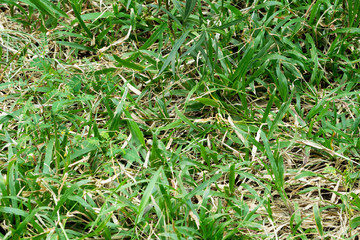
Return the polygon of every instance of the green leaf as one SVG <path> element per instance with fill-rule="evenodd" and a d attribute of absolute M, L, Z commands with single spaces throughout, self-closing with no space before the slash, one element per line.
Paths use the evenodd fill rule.
<path fill-rule="evenodd" d="M 195 195 L 203 195 L 199 193 L 207 187 L 212 183 L 217 181 L 222 175 L 223 174 L 219 173 L 213 176 L 209 179 L 200 184 L 189 193 L 184 196 L 184 199 L 190 199 Z"/>
<path fill-rule="evenodd" d="M 350 225 L 352 229 L 354 229 L 360 226 L 360 216 L 356 217 L 355 217 L 351 219 Z"/>
<path fill-rule="evenodd" d="M 170 62 L 175 61 L 175 58 L 178 51 L 185 40 L 189 33 L 189 31 L 186 31 L 175 43 L 172 50 L 166 59 L 163 65 L 158 74 L 159 75 L 163 72 L 170 63 Z"/>
<path fill-rule="evenodd" d="M 150 197 L 157 181 L 159 177 L 161 170 L 162 172 L 162 167 L 160 167 L 152 177 L 151 180 L 146 188 L 146 189 L 141 199 L 140 205 L 139 206 L 138 213 L 136 217 L 135 224 L 141 223 L 140 222 L 142 219 L 143 221 L 143 217 L 144 211 L 145 209 L 148 204 Z"/>
<path fill-rule="evenodd" d="M 327 101 L 329 101 L 329 100 L 333 94 L 339 91 L 343 86 L 344 85 L 340 85 L 331 91 L 325 96 L 314 106 L 311 109 L 308 113 L 306 117 L 306 121 L 308 121 L 314 116 L 322 110 L 323 110 L 323 106 L 325 106 Z M 338 97 L 342 94 L 339 94 L 335 95 Z M 351 94 L 353 93 L 355 92 L 351 92 Z M 331 99 L 334 100 L 334 99 L 335 98 Z"/>
<path fill-rule="evenodd" d="M 109 135 L 112 136 L 114 135 L 114 131 L 117 131 L 120 123 L 121 114 L 123 113 L 123 109 L 125 102 L 126 98 L 127 100 L 128 89 L 126 86 L 125 89 L 123 93 L 123 95 L 120 102 L 117 105 L 114 116 L 111 122 L 111 124 L 109 128 L 110 132 Z"/>
<path fill-rule="evenodd" d="M 128 60 L 124 60 L 115 55 L 113 55 L 114 59 L 120 64 L 117 64 L 117 66 L 124 66 L 124 67 L 132 69 L 138 71 L 143 71 L 145 68 L 146 67 L 139 64 L 134 63 Z"/>
<path fill-rule="evenodd" d="M 30 214 L 25 213 L 21 213 L 26 217 L 17 227 L 15 231 L 19 235 L 23 234 L 24 230 L 26 231 L 27 229 L 27 224 L 34 219 L 35 214 L 36 214 L 41 211 L 47 210 L 51 211 L 52 209 L 49 207 L 39 207 L 37 208 L 32 210 Z"/>
<path fill-rule="evenodd" d="M 185 9 L 183 17 L 183 21 L 185 22 L 190 15 L 194 8 L 196 4 L 197 0 L 186 0 Z"/>
<path fill-rule="evenodd" d="M 249 44 L 248 43 L 248 48 L 245 53 L 243 57 L 238 64 L 238 65 L 235 71 L 230 78 L 231 82 L 233 82 L 233 87 L 238 90 L 239 90 L 238 84 L 241 80 L 241 88 L 243 88 L 245 87 L 243 83 L 244 82 L 245 82 L 243 78 L 248 70 L 249 65 L 251 61 L 252 59 L 253 61 L 255 51 L 254 46 L 252 46 Z"/>
<path fill-rule="evenodd" d="M 251 10 L 253 11 L 257 11 L 259 9 L 267 7 L 276 6 L 282 6 L 284 5 L 280 2 L 276 1 L 267 1 L 267 2 L 257 5 L 256 7 Z"/>
<path fill-rule="evenodd" d="M 136 122 L 135 122 L 132 120 L 128 120 L 128 126 L 132 135 L 136 137 L 139 141 L 141 145 L 145 148 L 146 148 L 146 146 L 143 134 Z"/>
<path fill-rule="evenodd" d="M 279 63 L 276 68 L 277 82 L 277 87 L 280 93 L 280 95 L 283 101 L 286 102 L 284 101 L 288 100 L 288 81 L 285 76 L 283 72 L 280 69 L 280 63 Z"/>
<path fill-rule="evenodd" d="M 106 226 L 110 220 L 112 216 L 112 214 L 110 214 L 103 219 L 102 220 L 98 227 L 95 230 L 87 234 L 82 236 L 82 237 L 78 239 L 80 240 L 87 239 L 93 238 L 91 237 L 100 235 L 100 233 Z"/>
<path fill-rule="evenodd" d="M 270 99 L 269 99 L 265 110 L 263 114 L 261 123 L 265 123 L 268 119 L 268 116 L 271 110 L 274 100 L 275 88 L 274 91 L 270 96 Z"/>
<path fill-rule="evenodd" d="M 77 6 L 72 2 L 74 1 L 71 1 L 71 5 L 73 9 L 73 11 L 75 15 L 78 20 L 80 25 L 84 30 L 87 34 L 90 39 L 94 38 L 92 33 L 86 25 L 81 17 L 80 12 L 79 13 Z"/>
<path fill-rule="evenodd" d="M 189 125 L 193 128 L 198 131 L 202 131 L 201 128 L 198 127 L 194 124 L 187 118 L 186 117 L 184 114 L 179 111 L 177 107 L 175 107 L 175 111 L 176 113 L 179 117 L 179 118 Z"/>
<path fill-rule="evenodd" d="M 324 235 L 322 223 L 318 204 L 317 202 L 315 205 L 314 203 L 313 209 L 315 221 L 318 232 L 321 235 L 319 236 L 323 236 Z"/>
<path fill-rule="evenodd" d="M 241 17 L 239 18 L 238 18 L 234 20 L 221 25 L 222 26 L 216 27 L 220 29 L 225 29 L 238 24 L 239 23 L 243 22 L 247 17 Z"/>
<path fill-rule="evenodd" d="M 164 22 L 152 33 L 150 37 L 139 49 L 140 50 L 145 50 L 149 48 L 155 41 L 157 41 L 165 29 L 167 29 L 167 24 L 168 23 Z"/>
<path fill-rule="evenodd" d="M 53 13 L 55 13 L 63 17 L 68 18 L 68 15 L 52 3 L 46 0 L 28 0 L 43 14 L 45 14 L 55 18 L 57 18 L 57 16 Z M 22 1 L 26 3 L 28 1 Z"/>
<path fill-rule="evenodd" d="M 105 69 L 98 70 L 94 72 L 95 75 L 99 75 L 104 74 L 111 73 L 116 71 L 116 68 L 103 68 Z"/>
<path fill-rule="evenodd" d="M 74 48 L 80 50 L 95 52 L 95 50 L 93 48 L 89 47 L 76 43 L 64 41 L 57 41 L 55 42 L 59 44 L 60 45 L 67 46 L 71 48 Z"/>
<path fill-rule="evenodd" d="M 309 19 L 309 23 L 313 23 L 313 22 L 315 18 L 318 13 L 320 7 L 320 3 L 321 4 L 325 1 L 321 0 L 319 0 L 312 6 L 311 11 L 310 17 Z"/>
<path fill-rule="evenodd" d="M 97 150 L 99 148 L 95 145 L 91 144 L 88 143 L 84 148 L 76 149 L 72 155 L 71 153 L 70 160 L 76 159 L 76 158 L 84 155 L 90 152 Z"/>
<path fill-rule="evenodd" d="M 279 111 L 276 116 L 274 120 L 271 125 L 270 129 L 269 130 L 269 137 L 272 136 L 272 135 L 276 129 L 279 123 L 283 118 L 286 113 L 288 112 L 289 108 L 290 105 L 292 100 L 294 91 L 291 91 L 291 94 L 287 102 L 283 103 L 280 108 Z"/>
<path fill-rule="evenodd" d="M 114 15 L 112 12 L 108 12 L 107 11 L 103 12 L 97 12 L 89 13 L 81 15 L 81 19 L 84 21 L 89 20 L 101 19 L 106 18 L 111 16 L 115 16 Z"/>
<path fill-rule="evenodd" d="M 57 203 L 52 214 L 52 216 L 55 216 L 59 210 L 62 205 L 63 207 L 63 205 L 68 198 L 72 195 L 74 191 L 79 189 L 81 186 L 90 182 L 90 180 L 83 180 L 79 181 L 74 184 L 72 184 L 70 188 L 66 189 L 65 193 L 61 196 L 59 201 Z"/>
<path fill-rule="evenodd" d="M 4 206 L 0 206 L 0 212 L 2 212 L 8 214 L 12 214 L 20 216 L 27 217 L 28 215 L 28 213 L 26 211 L 16 208 Z"/>
<path fill-rule="evenodd" d="M 279 164 L 281 162 L 277 162 L 271 150 L 270 145 L 265 133 L 262 131 L 261 130 L 260 135 L 264 145 L 266 154 L 269 160 L 272 172 L 274 176 L 274 178 L 275 184 L 281 188 L 284 186 L 284 174 L 283 170 Z"/>
<path fill-rule="evenodd" d="M 50 172 L 50 166 L 53 159 L 53 150 L 54 146 L 55 138 L 51 138 L 47 145 L 46 150 L 45 159 L 43 165 L 43 173 L 45 174 L 49 174 Z"/>
<path fill-rule="evenodd" d="M 179 57 L 181 58 L 191 53 L 195 50 L 199 48 L 201 45 L 206 39 L 206 33 L 204 30 L 200 36 L 198 41 L 194 44 L 184 53 Z"/>
<path fill-rule="evenodd" d="M 230 166 L 229 175 L 229 190 L 232 196 L 234 194 L 235 178 L 235 164 L 233 164 Z"/>
<path fill-rule="evenodd" d="M 297 180 L 305 177 L 320 177 L 326 179 L 323 175 L 309 171 L 304 171 L 302 172 L 293 179 Z"/>
<path fill-rule="evenodd" d="M 204 104 L 205 105 L 215 107 L 217 108 L 220 107 L 219 103 L 216 101 L 212 99 L 208 98 L 198 98 L 194 101 L 197 101 Z"/>

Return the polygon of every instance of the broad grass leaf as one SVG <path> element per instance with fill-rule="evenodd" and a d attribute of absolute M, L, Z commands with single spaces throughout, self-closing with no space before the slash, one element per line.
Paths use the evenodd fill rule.
<path fill-rule="evenodd" d="M 287 102 L 284 102 L 281 106 L 274 120 L 271 125 L 270 129 L 269 130 L 269 136 L 273 136 L 272 135 L 275 131 L 279 123 L 283 118 L 286 113 L 288 112 L 289 108 L 290 105 L 293 97 L 294 91 L 291 91 L 291 94 Z"/>
<path fill-rule="evenodd" d="M 49 207 L 38 207 L 34 209 L 28 214 L 25 214 L 26 217 L 25 218 L 17 227 L 15 231 L 17 233 L 15 234 L 21 235 L 24 233 L 24 229 L 26 232 L 27 228 L 27 225 L 28 223 L 33 221 L 35 215 L 40 212 L 43 211 L 47 210 L 51 211 L 52 209 Z"/>
<path fill-rule="evenodd" d="M 173 47 L 173 48 L 168 56 L 165 61 L 163 65 L 158 74 L 160 75 L 167 67 L 170 63 L 170 62 L 174 62 L 175 60 L 176 55 L 181 46 L 184 42 L 189 33 L 189 31 L 186 31 L 175 43 Z"/>
<path fill-rule="evenodd" d="M 326 179 L 323 175 L 309 171 L 304 171 L 302 172 L 293 179 L 297 180 L 305 177 L 320 177 Z"/>
<path fill-rule="evenodd" d="M 164 22 L 156 29 L 150 37 L 139 49 L 140 50 L 145 50 L 147 49 L 154 43 L 158 40 L 159 40 L 160 35 L 164 32 L 165 29 L 167 29 L 167 24 L 168 23 Z"/>
<path fill-rule="evenodd" d="M 9 0 L 3 0 L 0 2 L 8 4 L 11 6 L 13 5 L 15 6 L 24 14 L 28 14 L 28 10 L 26 9 L 25 11 L 24 7 L 21 6 L 18 2 L 19 1 Z M 24 0 L 20 1 L 28 4 L 31 5 L 31 3 L 30 2 L 26 0 Z"/>
<path fill-rule="evenodd" d="M 73 9 L 73 11 L 80 25 L 84 30 L 87 33 L 88 37 L 92 39 L 93 37 L 93 35 L 89 28 L 88 28 L 81 17 L 81 15 L 78 9 L 78 5 L 77 7 L 74 3 L 74 0 L 72 0 L 71 3 L 71 5 Z M 80 10 L 80 7 L 79 8 Z"/>
<path fill-rule="evenodd" d="M 222 29 L 225 29 L 231 27 L 240 23 L 244 21 L 247 17 L 241 17 L 236 19 L 223 24 L 220 26 L 216 28 Z"/>
<path fill-rule="evenodd" d="M 89 143 L 87 143 L 84 148 L 75 149 L 73 153 L 71 154 L 70 159 L 71 160 L 73 160 L 77 158 L 93 151 L 97 150 L 98 148 L 97 146 Z"/>
<path fill-rule="evenodd" d="M 267 2 L 257 5 L 256 7 L 251 10 L 253 11 L 257 11 L 258 9 L 274 6 L 283 6 L 283 3 L 276 1 L 267 1 Z"/>
<path fill-rule="evenodd" d="M 238 65 L 235 71 L 230 78 L 233 83 L 233 86 L 236 86 L 239 81 L 243 80 L 243 78 L 245 74 L 248 70 L 248 67 L 250 62 L 253 58 L 253 56 L 255 52 L 255 50 L 253 46 L 248 45 L 248 50 L 247 48 L 246 52 L 243 57 L 238 64 Z M 236 87 L 235 89 L 237 89 Z"/>
<path fill-rule="evenodd" d="M 235 164 L 233 164 L 230 166 L 229 173 L 229 190 L 231 195 L 235 194 L 234 193 L 235 187 L 234 189 L 235 183 Z"/>
<path fill-rule="evenodd" d="M 190 54 L 200 47 L 206 39 L 206 35 L 207 35 L 205 31 L 203 32 L 202 32 L 200 36 L 198 41 L 189 48 L 186 52 L 182 54 L 180 58 L 181 58 L 189 54 Z"/>
<path fill-rule="evenodd" d="M 220 107 L 219 103 L 216 101 L 212 99 L 208 98 L 198 98 L 194 101 L 197 101 L 204 104 L 204 105 L 213 107 L 217 108 Z"/>
<path fill-rule="evenodd" d="M 272 94 L 271 93 L 270 98 L 268 102 L 265 110 L 263 114 L 261 123 L 266 123 L 266 122 L 268 119 L 269 114 L 271 110 L 274 100 L 275 96 L 274 93 L 275 95 L 275 89 Z"/>
<path fill-rule="evenodd" d="M 331 91 L 324 97 L 314 106 L 311 109 L 308 113 L 306 117 L 306 121 L 308 121 L 317 114 L 321 112 L 323 109 L 323 107 L 328 100 L 329 102 L 329 100 L 333 94 L 339 91 L 343 86 L 344 85 L 340 85 Z"/>
<path fill-rule="evenodd" d="M 2 199 L 0 201 L 1 204 L 7 206 L 11 205 L 10 204 L 9 199 L 5 197 L 9 196 L 8 195 L 8 191 L 7 188 L 6 179 L 4 178 L 7 178 L 0 173 L 0 188 L 2 196 Z"/>
<path fill-rule="evenodd" d="M 0 206 L 0 212 L 2 212 L 8 214 L 12 214 L 24 217 L 27 217 L 28 215 L 29 214 L 25 211 L 18 208 L 11 207 L 5 206 Z"/>
<path fill-rule="evenodd" d="M 225 1 L 223 7 L 229 10 L 229 12 L 230 12 L 237 17 L 243 17 L 243 14 L 238 7 L 232 5 L 232 3 L 227 3 Z M 215 6 L 214 5 L 214 9 L 217 9 Z M 215 10 L 217 11 L 219 10 Z"/>
<path fill-rule="evenodd" d="M 201 156 L 204 160 L 209 168 L 211 168 L 211 161 L 207 151 L 207 147 L 206 149 L 202 144 L 203 143 L 199 143 L 200 148 Z"/>
<path fill-rule="evenodd" d="M 360 225 L 360 216 L 356 216 L 358 217 L 353 217 L 350 222 L 350 225 L 352 229 L 358 228 Z"/>
<path fill-rule="evenodd" d="M 354 209 L 358 211 L 360 211 L 360 197 L 356 194 L 352 192 L 351 194 L 350 192 L 350 194 L 353 199 L 351 202 L 354 206 L 355 207 Z M 358 172 L 357 172 L 358 174 L 360 173 Z"/>
<path fill-rule="evenodd" d="M 95 52 L 95 50 L 93 48 L 86 46 L 76 43 L 64 41 L 57 41 L 55 42 L 59 44 L 60 45 L 61 45 L 76 49 L 81 50 L 93 52 Z"/>
<path fill-rule="evenodd" d="M 180 23 L 179 19 L 166 9 L 164 7 L 160 7 L 160 8 L 156 5 L 151 5 L 155 8 L 161 9 L 160 10 L 165 12 L 174 22 L 175 23 L 177 24 L 175 25 L 182 26 L 181 21 Z M 182 14 L 181 12 L 180 14 Z"/>
<path fill-rule="evenodd" d="M 139 206 L 138 213 L 136 217 L 135 224 L 139 224 L 140 222 L 143 218 L 143 214 L 145 209 L 148 204 L 149 200 L 154 188 L 155 188 L 155 185 L 159 177 L 161 170 L 162 172 L 162 167 L 160 167 L 155 173 L 152 177 L 151 180 L 146 188 L 144 193 L 141 199 L 140 205 Z"/>
<path fill-rule="evenodd" d="M 143 71 L 145 68 L 146 67 L 139 64 L 134 63 L 128 60 L 124 60 L 119 57 L 115 55 L 113 55 L 114 59 L 118 62 L 118 65 L 116 66 L 121 66 L 132 69 L 138 71 Z"/>
<path fill-rule="evenodd" d="M 96 36 L 96 39 L 97 43 L 101 43 L 101 42 L 105 37 L 110 30 L 112 30 L 112 27 L 110 27 L 104 30 Z"/>
<path fill-rule="evenodd" d="M 63 17 L 68 18 L 68 15 L 63 11 L 57 7 L 57 6 L 50 2 L 46 0 L 32 0 L 26 1 L 22 0 L 22 2 L 26 3 L 30 3 L 36 7 L 42 14 L 48 15 L 54 18 L 57 18 L 56 14 Z"/>
<path fill-rule="evenodd" d="M 103 68 L 105 69 L 98 70 L 93 73 L 96 75 L 106 74 L 108 73 L 115 72 L 116 70 L 116 68 Z"/>
<path fill-rule="evenodd" d="M 182 3 L 179 2 L 181 1 L 176 0 L 172 0 L 173 5 L 174 3 L 174 8 L 181 14 L 179 15 L 184 15 L 184 12 L 182 7 Z"/>
<path fill-rule="evenodd" d="M 266 154 L 269 160 L 271 168 L 271 170 L 274 175 L 274 179 L 275 183 L 278 187 L 282 189 L 284 185 L 284 168 L 282 159 L 279 157 L 277 157 L 275 158 L 271 150 L 270 145 L 265 133 L 262 130 L 260 134 L 260 135 L 264 145 Z"/>
<path fill-rule="evenodd" d="M 132 120 L 128 120 L 128 126 L 132 134 L 132 136 L 135 136 L 142 146 L 142 147 L 146 148 L 146 146 L 144 136 L 142 132 L 137 124 L 137 123 Z"/>
<path fill-rule="evenodd" d="M 54 146 L 55 138 L 51 138 L 48 143 L 46 148 L 46 152 L 44 161 L 43 166 L 43 173 L 45 174 L 49 174 L 50 172 L 50 166 L 53 159 L 53 150 Z"/>
<path fill-rule="evenodd" d="M 75 190 L 79 190 L 80 187 L 85 184 L 89 183 L 92 180 L 83 180 L 76 182 L 77 183 L 71 185 L 71 187 L 65 190 L 65 192 L 60 198 L 55 207 L 53 211 L 52 216 L 55 216 L 59 210 L 62 205 L 63 207 L 63 205 L 73 193 Z"/>
<path fill-rule="evenodd" d="M 166 125 L 162 127 L 157 128 L 156 132 L 163 131 L 167 131 L 167 130 L 179 128 L 179 127 L 184 126 L 182 119 L 177 119 L 177 120 Z"/>
<path fill-rule="evenodd" d="M 106 12 L 97 12 L 89 13 L 81 15 L 81 19 L 84 21 L 89 20 L 94 20 L 106 18 L 112 16 L 114 16 L 114 13 L 105 11 Z"/>
<path fill-rule="evenodd" d="M 202 131 L 201 128 L 198 127 L 189 120 L 184 114 L 179 111 L 177 107 L 175 107 L 175 111 L 177 115 L 178 115 L 180 119 L 189 125 L 193 128 L 198 131 Z"/>
<path fill-rule="evenodd" d="M 200 192 L 210 185 L 212 183 L 217 181 L 222 175 L 223 174 L 219 173 L 213 176 L 209 179 L 205 181 L 200 184 L 189 193 L 184 196 L 184 199 L 190 199 L 195 195 L 203 195 Z"/>
<path fill-rule="evenodd" d="M 120 122 L 121 114 L 123 113 L 123 109 L 125 102 L 126 98 L 127 100 L 128 89 L 126 86 L 121 99 L 120 102 L 118 102 L 115 112 L 114 116 L 112 119 L 109 129 L 110 131 L 109 135 L 112 136 L 114 135 L 114 131 L 117 131 L 120 124 Z"/>
<path fill-rule="evenodd" d="M 151 154 L 149 159 L 151 167 L 158 167 L 162 162 L 166 162 L 165 161 L 162 155 L 166 150 L 160 143 L 159 139 L 158 141 L 158 136 L 155 134 L 153 134 L 153 141 L 150 154 Z"/>
<path fill-rule="evenodd" d="M 289 92 L 288 85 L 288 81 L 285 76 L 283 72 L 280 69 L 280 63 L 279 63 L 276 68 L 277 84 L 277 89 L 279 90 L 280 94 L 281 97 L 284 102 L 288 100 L 288 94 L 289 96 L 288 90 Z"/>
<path fill-rule="evenodd" d="M 324 235 L 322 222 L 320 214 L 319 207 L 319 206 L 318 203 L 314 204 L 313 209 L 315 221 L 318 232 L 320 236 L 323 236 Z"/>
<path fill-rule="evenodd" d="M 183 21 L 185 22 L 190 15 L 194 8 L 196 4 L 197 0 L 186 0 L 185 7 L 185 9 L 183 17 Z"/>
<path fill-rule="evenodd" d="M 107 218 L 102 219 L 101 223 L 98 225 L 96 229 L 88 234 L 85 235 L 78 239 L 80 240 L 92 238 L 94 236 L 96 236 L 100 234 L 106 226 L 110 220 L 112 216 L 112 214 L 109 214 L 109 215 L 105 217 Z M 106 237 L 105 239 L 107 239 Z"/>
<path fill-rule="evenodd" d="M 311 25 L 318 14 L 320 6 L 320 4 L 321 4 L 325 1 L 323 0 L 318 0 L 320 1 L 316 1 L 316 3 L 312 6 L 311 10 L 310 19 L 309 17 L 309 22 Z"/>
<path fill-rule="evenodd" d="M 92 206 L 88 203 L 81 197 L 77 195 L 70 195 L 68 198 L 69 200 L 78 202 L 81 206 L 88 210 L 93 216 L 96 216 L 96 213 L 93 207 L 94 206 Z"/>

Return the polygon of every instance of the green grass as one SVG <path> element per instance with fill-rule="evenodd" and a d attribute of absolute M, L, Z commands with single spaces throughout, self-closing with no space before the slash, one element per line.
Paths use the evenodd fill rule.
<path fill-rule="evenodd" d="M 233 1 L 229 0 L 143 1 L 139 0 L 101 1 L 61 0 L 22 1 L 4 0 L 0 2 L 0 169 L 0 239 L 358 239 L 360 232 L 360 168 L 360 60 L 360 1 L 321 0 Z"/>

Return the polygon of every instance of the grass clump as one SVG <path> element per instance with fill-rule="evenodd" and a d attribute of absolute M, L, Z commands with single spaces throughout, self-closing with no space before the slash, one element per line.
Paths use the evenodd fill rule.
<path fill-rule="evenodd" d="M 360 1 L 207 1 L 95 1 L 63 0 L 19 1 L 7 0 L 0 3 L 0 73 L 0 149 L 0 239 L 191 239 L 356 239 L 359 234 L 360 217 L 359 180 L 360 139 L 359 134 L 360 111 L 359 64 L 359 17 Z"/>

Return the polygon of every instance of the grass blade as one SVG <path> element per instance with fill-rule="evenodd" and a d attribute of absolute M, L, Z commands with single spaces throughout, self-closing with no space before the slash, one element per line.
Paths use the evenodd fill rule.
<path fill-rule="evenodd" d="M 73 9 L 74 13 L 76 17 L 79 22 L 80 25 L 84 30 L 87 34 L 90 39 L 94 38 L 93 37 L 93 35 L 89 29 L 86 25 L 81 17 L 80 13 L 77 6 L 75 5 L 73 0 L 71 1 L 71 5 Z"/>
<path fill-rule="evenodd" d="M 138 71 L 143 71 L 145 68 L 145 66 L 142 66 L 142 65 L 131 62 L 128 60 L 124 60 L 115 55 L 113 55 L 114 59 L 118 62 L 117 66 L 121 66 L 132 69 Z"/>
<path fill-rule="evenodd" d="M 233 164 L 230 166 L 229 175 L 229 190 L 231 195 L 235 194 L 234 193 L 235 179 L 235 164 Z"/>
<path fill-rule="evenodd" d="M 59 44 L 60 45 L 61 45 L 76 49 L 81 50 L 93 52 L 95 52 L 95 50 L 93 48 L 86 46 L 76 43 L 64 41 L 57 41 L 55 42 Z"/>
<path fill-rule="evenodd" d="M 185 9 L 183 17 L 183 20 L 185 23 L 187 19 L 190 15 L 194 8 L 196 4 L 197 0 L 186 0 Z"/>
<path fill-rule="evenodd" d="M 161 35 L 167 27 L 167 23 L 162 23 L 154 32 L 150 37 L 139 49 L 140 50 L 145 50 L 149 48 L 154 42 L 158 40 Z"/>
<path fill-rule="evenodd" d="M 162 167 L 160 167 L 155 173 L 151 179 L 151 180 L 146 188 L 146 189 L 142 197 L 139 207 L 137 215 L 135 222 L 135 224 L 139 224 L 140 222 L 143 218 L 143 214 L 146 207 L 148 203 L 153 190 L 158 179 L 161 171 L 162 171 Z"/>
<path fill-rule="evenodd" d="M 117 105 L 114 116 L 111 122 L 109 129 L 110 132 L 109 135 L 112 136 L 114 135 L 114 131 L 117 131 L 120 124 L 120 122 L 121 114 L 123 113 L 123 109 L 125 102 L 126 98 L 127 100 L 128 89 L 126 86 L 125 89 L 123 93 L 123 95 L 120 102 Z"/>
<path fill-rule="evenodd" d="M 43 173 L 45 174 L 49 174 L 51 170 L 50 167 L 51 164 L 53 159 L 53 150 L 54 146 L 55 138 L 51 138 L 47 145 L 46 150 L 45 159 L 43 165 Z"/>
<path fill-rule="evenodd" d="M 165 61 L 163 65 L 158 74 L 159 75 L 163 72 L 170 63 L 170 62 L 174 62 L 175 60 L 176 55 L 181 46 L 184 42 L 189 33 L 189 31 L 186 31 L 175 43 L 173 47 L 173 48 L 168 56 Z"/>
<path fill-rule="evenodd" d="M 175 111 L 177 115 L 178 115 L 180 119 L 189 125 L 193 128 L 198 131 L 201 131 L 201 128 L 198 127 L 187 118 L 184 114 L 179 111 L 177 107 L 175 107 Z"/>
<path fill-rule="evenodd" d="M 280 63 L 279 63 L 276 68 L 277 82 L 277 89 L 279 90 L 280 94 L 281 97 L 284 102 L 287 100 L 288 100 L 288 81 L 285 76 L 283 72 L 280 69 Z"/>
<path fill-rule="evenodd" d="M 323 229 L 322 222 L 320 214 L 319 207 L 318 203 L 316 203 L 315 205 L 314 203 L 313 209 L 315 221 L 318 232 L 321 237 L 323 237 L 324 234 Z"/>
<path fill-rule="evenodd" d="M 56 13 L 61 16 L 67 18 L 68 18 L 67 14 L 60 9 L 56 6 L 50 2 L 46 0 L 28 0 L 34 5 L 35 5 L 42 14 L 48 15 L 54 18 L 58 18 L 57 17 L 54 13 Z"/>

